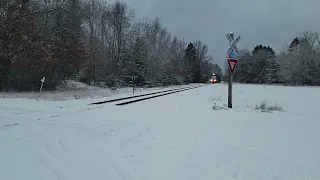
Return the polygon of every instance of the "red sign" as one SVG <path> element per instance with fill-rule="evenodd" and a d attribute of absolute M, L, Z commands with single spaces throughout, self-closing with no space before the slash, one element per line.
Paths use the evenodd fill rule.
<path fill-rule="evenodd" d="M 228 63 L 229 69 L 231 72 L 232 73 L 233 73 L 236 67 L 238 60 L 236 59 L 229 58 L 227 59 Z"/>

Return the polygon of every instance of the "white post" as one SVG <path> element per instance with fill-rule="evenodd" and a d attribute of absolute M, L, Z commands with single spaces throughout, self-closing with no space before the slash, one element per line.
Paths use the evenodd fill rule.
<path fill-rule="evenodd" d="M 43 85 L 45 81 L 45 77 L 44 77 L 40 80 L 41 82 L 40 93 L 42 91 Z"/>

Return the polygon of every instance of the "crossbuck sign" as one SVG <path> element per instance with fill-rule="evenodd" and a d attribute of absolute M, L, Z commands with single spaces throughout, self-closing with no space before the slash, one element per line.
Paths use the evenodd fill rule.
<path fill-rule="evenodd" d="M 226 52 L 227 52 L 229 55 L 232 51 L 236 53 L 236 56 L 239 56 L 240 53 L 236 46 L 236 45 L 239 41 L 241 38 L 239 34 L 237 35 L 235 39 L 233 39 L 233 33 L 228 33 L 226 36 L 229 41 L 230 44 Z"/>

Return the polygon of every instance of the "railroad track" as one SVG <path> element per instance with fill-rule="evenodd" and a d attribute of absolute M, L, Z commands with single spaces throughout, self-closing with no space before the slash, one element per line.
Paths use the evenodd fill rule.
<path fill-rule="evenodd" d="M 90 105 L 97 105 L 101 104 L 114 102 L 126 100 L 128 100 L 130 101 L 127 101 L 115 104 L 115 105 L 120 106 L 126 105 L 138 102 L 155 98 L 172 94 L 193 89 L 199 88 L 205 86 L 207 86 L 207 84 L 203 85 L 203 84 L 201 85 L 189 86 L 185 87 L 177 88 L 169 90 L 162 91 L 151 93 L 144 94 L 132 96 L 122 98 L 118 98 L 104 101 L 97 102 L 89 104 Z M 140 98 L 139 99 L 135 99 L 138 98 Z M 131 99 L 133 99 L 133 100 L 129 100 Z M 141 98 L 138 97 L 143 97 Z"/>
<path fill-rule="evenodd" d="M 203 85 L 199 85 L 193 86 L 192 85 L 185 87 L 177 88 L 169 90 L 162 91 L 151 93 L 144 94 L 133 96 L 108 100 L 94 103 L 88 104 L 91 105 L 100 105 L 105 103 L 118 102 L 116 101 L 130 100 L 116 104 L 114 105 L 121 106 L 138 102 L 150 99 L 168 95 L 198 88 L 209 85 L 207 84 L 201 84 Z M 33 121 L 37 122 L 41 120 L 46 120 L 54 118 L 62 117 L 68 115 L 70 115 L 82 112 L 94 110 L 95 109 L 104 108 L 104 106 L 92 106 L 90 107 L 89 107 L 81 109 L 76 109 L 70 112 L 62 113 L 51 115 L 47 117 L 44 117 L 36 119 Z M 135 98 L 139 98 L 140 99 L 135 99 Z"/>

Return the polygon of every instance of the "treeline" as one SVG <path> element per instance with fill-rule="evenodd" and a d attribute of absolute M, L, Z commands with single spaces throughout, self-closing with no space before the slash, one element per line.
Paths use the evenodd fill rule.
<path fill-rule="evenodd" d="M 92 85 L 117 87 L 130 85 L 131 77 L 135 75 L 137 84 L 143 86 L 151 86 L 180 84 L 205 81 L 207 76 L 212 73 L 221 73 L 220 67 L 212 63 L 212 58 L 208 53 L 208 47 L 200 41 L 193 42 L 188 44 L 183 40 L 171 35 L 161 24 L 159 18 L 152 20 L 143 19 L 137 20 L 133 11 L 125 3 L 118 1 L 110 5 L 105 0 L 40 0 L 36 1 L 26 0 L 0 0 L 0 91 L 24 91 L 37 90 L 40 85 L 40 79 L 46 76 L 45 89 L 53 89 L 67 79 L 75 79 Z"/>
<path fill-rule="evenodd" d="M 279 83 L 287 85 L 320 85 L 320 42 L 318 33 L 306 31 L 298 37 L 294 38 L 290 44 L 286 45 L 280 53 L 276 54 L 272 48 L 268 46 L 258 45 L 251 52 L 245 49 L 241 51 L 238 64 L 234 73 L 234 81 L 244 83 L 256 83 L 277 84 Z"/>

